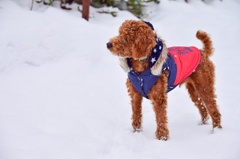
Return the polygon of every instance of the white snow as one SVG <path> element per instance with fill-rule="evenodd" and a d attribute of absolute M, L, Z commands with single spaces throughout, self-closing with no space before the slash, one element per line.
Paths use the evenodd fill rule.
<path fill-rule="evenodd" d="M 95 9 L 91 7 L 90 22 L 81 19 L 81 15 L 76 9 L 68 12 L 55 7 L 48 7 L 34 3 L 33 11 L 29 10 L 32 1 L 24 0 L 0 0 L 0 159 L 120 159 L 172 159 L 176 158 L 185 159 L 240 159 L 240 107 L 238 101 L 240 90 L 238 85 L 240 76 L 239 66 L 240 34 L 240 4 L 238 0 L 210 0 L 205 4 L 198 0 L 186 4 L 183 0 L 172 1 L 164 0 L 158 6 L 151 3 L 146 11 L 149 15 L 145 19 L 153 24 L 158 33 L 166 42 L 168 46 L 181 45 L 202 47 L 201 42 L 195 37 L 196 31 L 200 29 L 206 31 L 211 35 L 215 49 L 212 59 L 216 66 L 216 85 L 217 99 L 222 116 L 222 130 L 217 129 L 211 134 L 212 128 L 210 119 L 207 125 L 200 125 L 200 116 L 190 99 L 184 87 L 176 89 L 169 93 L 168 108 L 170 138 L 167 142 L 156 140 L 154 134 L 156 126 L 154 113 L 151 104 L 147 99 L 143 101 L 143 132 L 133 133 L 131 126 L 131 107 L 125 86 L 126 74 L 119 65 L 118 58 L 110 54 L 106 47 L 108 39 L 118 34 L 118 28 L 125 19 L 137 19 L 127 11 L 118 11 L 118 16 L 114 18 L 108 14 L 98 14 Z"/>

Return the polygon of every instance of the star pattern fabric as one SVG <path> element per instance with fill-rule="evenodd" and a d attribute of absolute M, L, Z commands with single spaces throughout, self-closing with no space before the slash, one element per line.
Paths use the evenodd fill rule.
<path fill-rule="evenodd" d="M 163 45 L 161 40 L 157 37 L 155 37 L 155 38 L 157 45 L 153 48 L 151 53 L 150 56 L 150 67 L 152 67 L 156 62 L 158 58 L 159 58 L 162 51 L 163 46 L 161 45 Z"/>
<path fill-rule="evenodd" d="M 149 91 L 152 87 L 159 77 L 159 76 L 152 75 L 150 68 L 155 64 L 157 60 L 160 56 L 162 51 L 163 45 L 161 41 L 158 37 L 155 37 L 157 45 L 156 43 L 156 45 L 152 50 L 149 57 L 149 68 L 145 71 L 141 73 L 140 74 L 135 72 L 132 67 L 132 63 L 130 58 L 127 59 L 127 62 L 130 69 L 130 72 L 128 73 L 128 77 L 136 90 L 140 93 L 146 98 L 148 99 L 148 93 Z"/>

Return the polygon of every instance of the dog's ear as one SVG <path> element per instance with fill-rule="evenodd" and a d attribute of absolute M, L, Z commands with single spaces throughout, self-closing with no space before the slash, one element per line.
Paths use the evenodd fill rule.
<path fill-rule="evenodd" d="M 145 24 L 139 26 L 136 32 L 135 39 L 135 41 L 132 47 L 132 54 L 133 58 L 134 58 L 138 59 L 142 57 L 147 56 L 151 53 L 152 48 L 156 45 L 155 37 L 155 33 L 154 32 L 150 27 Z"/>

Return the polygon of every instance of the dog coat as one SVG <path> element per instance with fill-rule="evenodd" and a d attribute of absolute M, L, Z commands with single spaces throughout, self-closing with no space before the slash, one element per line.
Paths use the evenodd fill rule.
<path fill-rule="evenodd" d="M 162 71 L 163 73 L 166 69 L 169 71 L 168 80 L 168 84 L 167 93 L 174 89 L 175 87 L 194 72 L 198 65 L 199 64 L 201 55 L 199 50 L 195 47 L 191 46 L 193 47 L 172 47 L 168 48 L 168 56 L 162 67 Z M 157 80 L 161 75 L 160 76 L 151 74 L 151 70 L 152 66 L 156 63 L 157 59 L 160 57 L 163 47 L 162 43 L 160 39 L 156 37 L 156 41 L 157 45 L 152 49 L 149 59 L 149 68 L 143 72 L 141 73 L 137 73 L 133 70 L 131 60 L 129 57 L 127 60 L 128 65 L 130 69 L 130 70 L 128 74 L 128 77 L 130 81 L 133 85 L 134 87 L 140 94 L 148 99 L 148 93 Z M 150 27 L 154 30 L 152 25 L 150 23 L 146 22 Z"/>
<path fill-rule="evenodd" d="M 168 48 L 168 52 L 170 53 L 173 58 L 176 65 L 177 66 L 176 75 L 173 85 L 177 85 L 182 82 L 182 81 L 193 73 L 199 64 L 200 62 L 201 54 L 198 48 L 192 46 L 190 47 L 172 47 Z"/>

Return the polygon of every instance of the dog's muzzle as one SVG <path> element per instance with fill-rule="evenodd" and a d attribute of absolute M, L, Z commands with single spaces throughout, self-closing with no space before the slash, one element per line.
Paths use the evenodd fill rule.
<path fill-rule="evenodd" d="M 106 44 L 108 49 L 112 48 L 113 44 L 112 46 L 112 43 L 109 42 Z"/>

